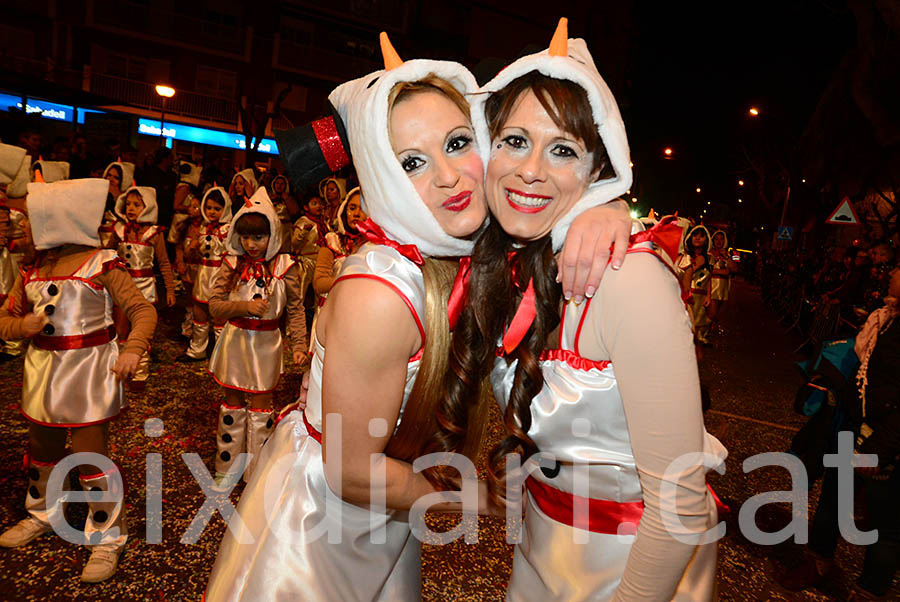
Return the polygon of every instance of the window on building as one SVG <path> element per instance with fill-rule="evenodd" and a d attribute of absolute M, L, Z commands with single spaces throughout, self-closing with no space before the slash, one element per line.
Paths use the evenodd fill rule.
<path fill-rule="evenodd" d="M 134 80 L 143 81 L 147 80 L 148 63 L 147 59 L 122 54 L 113 52 L 110 52 L 107 60 L 107 72 L 112 75 Z"/>
<path fill-rule="evenodd" d="M 197 75 L 195 88 L 197 92 L 227 98 L 234 98 L 236 94 L 237 82 L 237 74 L 232 71 L 225 70 L 199 65 L 197 68 Z"/>

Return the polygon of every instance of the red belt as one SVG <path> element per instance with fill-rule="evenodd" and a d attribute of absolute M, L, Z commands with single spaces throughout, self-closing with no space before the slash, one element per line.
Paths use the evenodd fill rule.
<path fill-rule="evenodd" d="M 242 317 L 229 319 L 229 323 L 239 328 L 247 330 L 264 331 L 272 331 L 278 329 L 279 325 L 279 320 L 277 319 L 265 320 Z"/>
<path fill-rule="evenodd" d="M 612 534 L 634 534 L 641 519 L 644 508 L 643 501 L 621 503 L 613 501 L 581 497 L 552 487 L 529 476 L 525 484 L 541 511 L 558 522 L 580 528 L 585 528 L 584 524 L 574 525 L 574 508 L 576 500 L 588 510 L 587 530 L 597 533 Z"/>
<path fill-rule="evenodd" d="M 706 289 L 691 288 L 691 292 L 694 294 L 702 295 L 706 295 L 707 293 Z"/>
<path fill-rule="evenodd" d="M 139 278 L 152 277 L 154 274 L 152 269 L 148 268 L 149 269 L 127 269 L 128 273 L 134 278 Z"/>
<path fill-rule="evenodd" d="M 211 267 L 218 267 L 222 265 L 222 260 L 214 260 L 202 259 L 199 261 L 200 265 Z"/>
<path fill-rule="evenodd" d="M 322 437 L 321 433 L 310 424 L 305 414 L 305 410 L 302 410 L 301 413 L 304 423 L 309 435 L 321 445 L 322 443 Z"/>
<path fill-rule="evenodd" d="M 90 333 L 82 335 L 58 336 L 37 335 L 32 338 L 32 343 L 37 347 L 44 350 L 67 350 L 80 349 L 98 346 L 108 343 L 116 338 L 116 331 L 114 326 L 110 325 L 109 327 Z"/>

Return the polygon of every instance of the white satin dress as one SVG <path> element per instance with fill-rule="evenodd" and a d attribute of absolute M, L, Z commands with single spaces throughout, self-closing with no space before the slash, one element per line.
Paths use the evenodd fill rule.
<path fill-rule="evenodd" d="M 612 599 L 621 580 L 643 510 L 642 488 L 631 445 L 625 413 L 613 366 L 608 362 L 594 362 L 576 353 L 583 319 L 593 299 L 580 305 L 568 302 L 562 318 L 559 349 L 545 350 L 540 360 L 545 385 L 531 403 L 532 425 L 527 433 L 541 452 L 553 454 L 559 463 L 532 473 L 527 489 L 522 541 L 516 545 L 507 601 L 519 602 L 598 602 Z M 575 491 L 576 464 L 588 477 L 588 487 L 579 489 L 579 495 L 599 503 L 603 511 L 590 510 L 590 528 L 578 528 L 551 518 L 539 506 L 534 490 L 569 496 Z M 698 546 L 673 599 L 681 602 L 713 600 L 715 588 L 716 543 Z M 501 408 L 505 410 L 512 387 L 517 361 L 509 362 L 500 355 L 491 373 L 492 388 Z M 705 434 L 704 450 L 724 459 L 725 449 L 712 435 Z M 716 525 L 716 507 L 711 495 L 707 495 L 708 527 Z M 572 530 L 579 529 L 587 544 L 575 543 Z M 621 516 L 637 518 L 637 522 L 618 520 Z"/>
<path fill-rule="evenodd" d="M 269 308 L 262 317 L 251 316 L 230 319 L 225 325 L 210 358 L 208 370 L 219 385 L 249 393 L 266 393 L 275 390 L 283 370 L 282 336 L 279 327 L 279 320 L 287 305 L 287 294 L 284 276 L 296 262 L 288 254 L 278 254 L 271 261 L 273 277 L 250 278 L 247 282 L 239 280 L 229 295 L 229 301 L 250 301 L 257 298 L 269 300 Z M 237 264 L 235 256 L 229 255 L 224 260 L 233 270 Z"/>
<path fill-rule="evenodd" d="M 236 534 L 226 530 L 209 582 L 205 599 L 209 602 L 231 601 L 304 602 L 418 601 L 421 597 L 420 543 L 411 533 L 406 511 L 375 512 L 343 501 L 330 490 L 325 478 L 319 432 L 323 426 L 321 390 L 325 351 L 315 337 L 306 412 L 292 411 L 281 420 L 263 448 L 257 469 L 244 491 L 237 509 L 245 528 Z M 345 261 L 339 279 L 364 278 L 382 281 L 404 298 L 419 326 L 424 315 L 425 295 L 423 275 L 417 266 L 389 247 L 367 244 Z M 401 415 L 415 380 L 420 362 L 418 353 L 408 363 Z"/>
<path fill-rule="evenodd" d="M 118 221 L 113 228 L 120 242 L 117 247 L 118 253 L 138 289 L 150 303 L 155 303 L 157 299 L 156 280 L 153 271 L 155 256 L 155 246 L 149 241 L 161 230 L 158 226 L 152 225 L 143 232 L 139 241 L 125 241 L 126 232 L 125 223 Z"/>
<path fill-rule="evenodd" d="M 192 298 L 199 303 L 208 304 L 215 275 L 222 263 L 222 259 L 227 253 L 226 242 L 230 228 L 230 223 L 219 224 L 215 225 L 204 223 L 201 228 L 199 251 L 199 265 L 193 287 Z"/>
<path fill-rule="evenodd" d="M 29 421 L 48 426 L 69 427 L 86 426 L 110 420 L 119 414 L 125 403 L 121 384 L 111 370 L 119 356 L 112 316 L 113 298 L 103 286 L 91 280 L 119 264 L 115 250 L 98 249 L 75 273 L 67 277 L 39 278 L 32 271 L 24 276 L 25 294 L 34 314 L 47 314 L 49 321 L 39 335 L 32 338 L 26 353 L 22 397 L 22 412 Z"/>

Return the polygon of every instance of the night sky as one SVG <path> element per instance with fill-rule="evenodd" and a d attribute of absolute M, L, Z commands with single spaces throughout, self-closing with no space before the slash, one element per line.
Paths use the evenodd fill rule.
<path fill-rule="evenodd" d="M 704 202 L 735 203 L 740 168 L 745 165 L 740 148 L 745 139 L 758 135 L 759 120 L 748 118 L 748 107 L 758 105 L 769 136 L 800 135 L 841 57 L 855 42 L 855 20 L 840 0 L 768 0 L 753 2 L 635 2 L 633 15 L 635 34 L 630 55 L 631 71 L 626 116 L 642 209 L 674 210 L 700 186 Z M 667 145 L 675 151 L 674 160 L 664 161 L 662 152 Z"/>

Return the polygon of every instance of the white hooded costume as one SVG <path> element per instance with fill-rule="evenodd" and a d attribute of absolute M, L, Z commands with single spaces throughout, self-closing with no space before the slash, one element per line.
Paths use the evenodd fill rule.
<path fill-rule="evenodd" d="M 120 190 L 124 191 L 134 184 L 135 164 L 128 162 L 121 162 L 117 161 L 109 164 L 104 171 L 102 177 L 106 178 L 112 168 L 117 167 L 121 175 Z M 100 239 L 102 247 L 107 247 L 113 235 L 115 224 L 118 220 L 115 209 L 115 202 L 118 199 L 113 199 L 114 204 L 112 208 L 105 211 L 99 230 Z"/>
<path fill-rule="evenodd" d="M 259 188 L 233 218 L 234 225 L 244 214 L 260 213 L 269 221 L 270 237 L 264 260 L 247 265 L 228 295 L 228 302 L 247 302 L 260 298 L 269 300 L 269 307 L 264 316 L 244 316 L 231 318 L 224 327 L 211 356 L 208 369 L 219 385 L 250 393 L 266 393 L 275 390 L 283 370 L 282 339 L 278 321 L 288 305 L 289 297 L 296 297 L 297 291 L 286 290 L 285 275 L 296 262 L 289 254 L 279 253 L 281 242 L 281 225 L 275 210 L 264 188 Z M 245 254 L 236 231 L 232 226 L 226 244 L 229 254 L 223 258 L 223 263 L 233 270 L 239 269 L 239 257 Z"/>
<path fill-rule="evenodd" d="M 667 567 L 651 566 L 646 556 L 630 560 L 635 529 L 650 504 L 642 488 L 643 478 L 631 444 L 639 436 L 629 431 L 634 406 L 625 402 L 611 360 L 597 361 L 579 354 L 582 326 L 592 304 L 608 315 L 616 315 L 604 306 L 609 282 L 650 279 L 666 302 L 658 304 L 676 318 L 678 328 L 688 329 L 677 286 L 667 269 L 652 258 L 635 257 L 626 261 L 621 271 L 605 277 L 595 297 L 582 304 L 567 303 L 562 313 L 558 349 L 546 349 L 539 359 L 545 384 L 530 404 L 531 424 L 527 433 L 540 452 L 552 455 L 556 463 L 533 472 L 526 481 L 524 529 L 516 546 L 507 598 L 511 602 L 540 601 L 576 602 L 649 599 L 619 591 L 627 566 L 637 571 L 629 578 L 629 588 L 637 575 L 657 577 L 660 599 L 673 599 L 666 588 L 677 589 L 674 599 L 688 601 L 713 600 L 716 556 L 715 543 L 686 550 L 694 556 L 686 573 L 683 565 Z M 514 61 L 481 90 L 496 93 L 517 78 L 536 71 L 553 78 L 573 81 L 586 91 L 600 135 L 616 176 L 594 183 L 552 229 L 553 247 L 559 248 L 573 219 L 583 211 L 617 197 L 632 185 L 625 128 L 611 93 L 601 78 L 583 40 L 568 39 L 566 22 L 562 19 L 549 49 Z M 519 361 L 501 352 L 490 375 L 495 397 L 503 410 L 508 405 Z M 668 266 L 657 245 L 657 231 L 646 232 L 636 221 L 629 253 L 651 253 Z M 684 388 L 696 387 L 697 431 L 704 450 L 724 459 L 724 447 L 704 432 L 699 414 L 699 386 L 695 379 Z M 715 507 L 703 488 L 694 499 L 710 517 L 710 526 L 715 524 Z M 473 121 L 483 123 L 487 93 L 473 102 Z M 646 392 L 637 388 L 630 374 L 627 383 L 629 399 L 639 400 Z M 607 326 L 595 313 L 584 332 Z M 669 230 L 668 242 L 673 254 L 679 233 Z M 610 328 L 611 336 L 600 343 L 616 344 L 615 328 Z M 681 345 L 684 332 L 680 330 L 671 338 Z M 643 535 L 645 543 L 659 535 L 653 532 Z M 623 372 L 634 366 L 623 362 Z M 659 452 L 644 449 L 645 456 Z M 646 522 L 657 523 L 655 515 Z"/>
<path fill-rule="evenodd" d="M 201 258 L 192 294 L 194 301 L 201 303 L 208 303 L 213 278 L 227 252 L 226 242 L 230 229 L 230 224 L 232 217 L 232 201 L 227 192 L 221 187 L 212 187 L 205 193 L 201 202 L 201 213 L 203 224 L 201 231 L 199 252 Z M 214 223 L 210 222 L 205 212 L 207 200 L 214 191 L 219 191 L 224 199 L 224 210 L 222 216 Z"/>
<path fill-rule="evenodd" d="M 406 512 L 369 510 L 340 500 L 327 486 L 322 459 L 322 378 L 325 348 L 314 340 L 307 408 L 287 413 L 263 449 L 259 466 L 244 492 L 238 509 L 245 529 L 225 535 L 207 590 L 207 602 L 242 600 L 341 601 L 399 601 L 420 599 L 420 542 L 412 535 Z M 388 131 L 388 96 L 396 83 L 417 81 L 432 73 L 445 79 L 466 95 L 478 88 L 473 77 L 461 64 L 419 59 L 400 64 L 398 57 L 390 68 L 341 85 L 329 97 L 346 127 L 353 159 L 364 195 L 363 202 L 367 213 L 394 242 L 416 246 L 425 255 L 456 256 L 469 254 L 473 243 L 446 235 L 424 203 L 393 153 Z M 383 282 L 405 300 L 424 338 L 425 286 L 421 270 L 415 262 L 392 247 L 368 243 L 346 259 L 339 278 L 365 278 Z M 326 160 L 342 154 L 334 149 L 340 130 L 339 120 L 326 119 L 313 123 Z M 296 184 L 298 172 L 310 173 L 292 151 L 296 141 L 289 132 L 278 137 L 280 152 Z M 421 361 L 418 354 L 409 359 L 402 403 L 405 407 Z M 382 33 L 382 46 L 386 57 L 397 56 Z M 254 543 L 238 543 L 251 537 Z M 338 163 L 329 162 L 332 171 Z"/>
<path fill-rule="evenodd" d="M 138 288 L 151 303 L 155 303 L 157 299 L 156 281 L 153 270 L 156 259 L 156 248 L 152 241 L 153 237 L 163 230 L 156 225 L 158 209 L 155 188 L 133 186 L 128 188 L 117 198 L 114 210 L 119 219 L 112 228 L 118 240 L 117 251 Z M 148 225 L 137 240 L 126 241 L 126 230 L 128 223 L 125 211 L 126 196 L 132 192 L 137 192 L 141 197 L 145 208 L 135 221 L 138 224 Z"/>
<path fill-rule="evenodd" d="M 733 262 L 728 256 L 729 250 L 729 244 L 727 233 L 723 230 L 716 230 L 710 239 L 710 260 L 712 272 L 711 293 L 711 299 L 719 301 L 727 301 L 729 297 Z M 725 257 L 716 256 L 714 242 L 715 237 L 721 234 L 725 240 L 721 251 L 725 254 Z"/>

